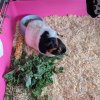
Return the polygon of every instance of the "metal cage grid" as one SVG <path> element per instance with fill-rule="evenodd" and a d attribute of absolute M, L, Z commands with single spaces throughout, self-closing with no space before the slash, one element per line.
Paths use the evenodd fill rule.
<path fill-rule="evenodd" d="M 0 33 L 2 33 L 2 28 L 5 16 L 6 17 L 9 17 L 6 15 L 7 7 L 8 9 L 8 5 L 10 1 L 11 0 L 1 0 L 0 3 Z"/>

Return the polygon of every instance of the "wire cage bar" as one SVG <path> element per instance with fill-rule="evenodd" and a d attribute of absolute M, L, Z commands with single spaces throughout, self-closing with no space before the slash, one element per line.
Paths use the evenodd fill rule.
<path fill-rule="evenodd" d="M 9 17 L 6 15 L 7 7 L 8 9 L 8 5 L 10 1 L 11 0 L 1 0 L 0 3 L 0 33 L 2 33 L 2 28 L 5 16 L 6 17 Z"/>

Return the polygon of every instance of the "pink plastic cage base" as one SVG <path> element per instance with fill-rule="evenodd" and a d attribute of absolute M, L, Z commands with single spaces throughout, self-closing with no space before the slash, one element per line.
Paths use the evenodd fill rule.
<path fill-rule="evenodd" d="M 6 14 L 10 17 L 5 18 L 2 31 L 4 33 L 0 34 L 0 39 L 2 40 L 4 49 L 4 55 L 1 59 L 0 57 L 0 100 L 2 100 L 4 99 L 5 87 L 5 82 L 3 77 L 4 73 L 8 72 L 9 70 L 10 59 L 12 47 L 13 34 L 15 33 L 16 23 L 16 21 L 22 17 L 23 16 L 30 14 L 34 14 L 38 15 L 42 17 L 47 16 L 56 15 L 60 16 L 72 14 L 71 15 L 83 16 L 87 15 L 86 6 L 86 1 L 84 0 L 42 0 L 42 3 L 41 0 L 26 0 L 18 1 L 14 1 L 10 0 L 12 1 L 9 3 L 8 9 Z"/>

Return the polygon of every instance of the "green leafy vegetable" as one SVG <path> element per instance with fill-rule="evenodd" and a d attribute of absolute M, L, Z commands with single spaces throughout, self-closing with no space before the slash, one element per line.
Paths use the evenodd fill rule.
<path fill-rule="evenodd" d="M 63 57 L 45 57 L 41 55 L 39 56 L 37 56 L 33 54 L 27 57 L 26 56 L 25 52 L 23 50 L 23 54 L 24 54 L 19 60 L 15 60 L 13 56 L 11 60 L 12 64 L 11 62 L 11 67 L 12 71 L 8 73 L 4 76 L 8 83 L 14 85 L 22 84 L 30 91 L 31 91 L 32 95 L 36 100 L 38 96 L 40 96 L 43 89 L 45 87 L 53 83 L 52 75 L 56 72 L 55 69 L 55 60 L 58 60 L 62 58 Z M 59 72 L 62 72 L 63 68 L 61 68 L 60 67 Z M 46 97 L 46 100 L 50 100 L 49 97 Z"/>

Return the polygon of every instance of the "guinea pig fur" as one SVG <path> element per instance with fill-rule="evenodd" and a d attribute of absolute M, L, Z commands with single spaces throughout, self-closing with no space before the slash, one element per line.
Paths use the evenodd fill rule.
<path fill-rule="evenodd" d="M 60 55 L 65 53 L 66 52 L 66 48 L 62 41 L 58 38 L 57 32 L 55 31 L 47 25 L 46 25 L 44 21 L 38 20 L 31 20 L 31 22 L 30 20 L 28 24 L 27 22 L 27 25 L 25 33 L 25 40 L 27 45 L 33 48 L 41 53 L 46 54 L 49 56 L 50 54 L 53 55 Z"/>

